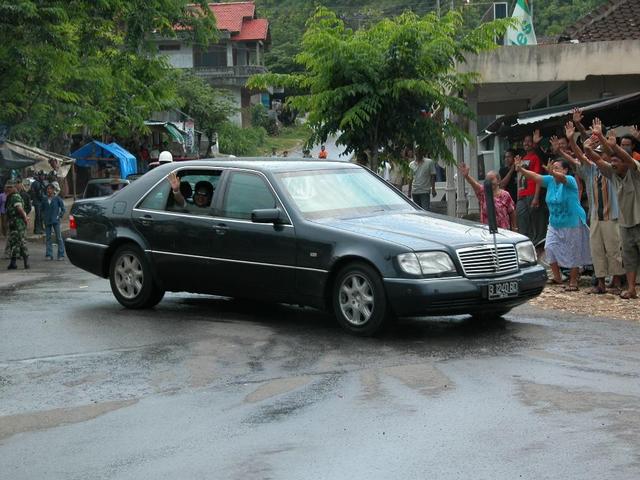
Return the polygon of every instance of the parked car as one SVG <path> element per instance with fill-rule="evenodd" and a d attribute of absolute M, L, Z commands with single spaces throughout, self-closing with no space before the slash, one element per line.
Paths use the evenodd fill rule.
<path fill-rule="evenodd" d="M 82 198 L 86 199 L 91 198 L 109 196 L 125 187 L 131 183 L 131 180 L 116 178 L 103 178 L 99 179 L 93 179 L 89 180 L 85 188 Z"/>
<path fill-rule="evenodd" d="M 306 305 L 331 310 L 341 325 L 353 334 L 373 335 L 395 316 L 471 314 L 496 317 L 540 294 L 547 280 L 545 269 L 537 264 L 535 248 L 525 236 L 501 229 L 494 240 L 486 226 L 426 212 L 366 168 L 343 162 L 298 160 L 238 159 L 232 161 L 210 160 L 162 164 L 125 189 L 109 197 L 76 201 L 71 210 L 71 237 L 64 240 L 70 261 L 76 266 L 110 280 L 112 291 L 117 300 L 127 308 L 149 308 L 159 303 L 166 291 L 184 291 Z M 181 196 L 173 193 L 167 175 L 175 172 L 179 178 Z M 208 191 L 214 192 L 209 203 L 201 197 Z"/>

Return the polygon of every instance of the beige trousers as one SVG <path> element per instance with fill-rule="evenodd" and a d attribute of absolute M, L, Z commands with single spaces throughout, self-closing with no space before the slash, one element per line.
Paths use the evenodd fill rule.
<path fill-rule="evenodd" d="M 590 228 L 590 242 L 591 254 L 596 277 L 600 278 L 612 275 L 624 275 L 625 271 L 622 265 L 622 256 L 621 249 L 620 232 L 617 220 L 601 221 L 592 218 Z"/>

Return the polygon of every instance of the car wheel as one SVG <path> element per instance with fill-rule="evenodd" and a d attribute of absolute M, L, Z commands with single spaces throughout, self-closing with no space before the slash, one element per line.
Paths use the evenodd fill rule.
<path fill-rule="evenodd" d="M 381 330 L 389 318 L 388 305 L 383 285 L 379 274 L 371 267 L 362 263 L 353 263 L 343 268 L 338 274 L 334 283 L 332 299 L 335 316 L 342 327 L 351 333 L 364 336 L 369 336 L 373 335 Z"/>
<path fill-rule="evenodd" d="M 138 247 L 131 245 L 125 245 L 117 249 L 111 260 L 109 277 L 112 291 L 119 303 L 128 308 L 135 309 L 150 308 L 160 302 L 165 292 L 157 287 L 152 277 L 148 263 L 143 253 Z"/>

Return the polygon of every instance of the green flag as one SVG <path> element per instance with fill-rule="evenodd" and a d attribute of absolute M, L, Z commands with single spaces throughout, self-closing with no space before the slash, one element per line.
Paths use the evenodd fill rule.
<path fill-rule="evenodd" d="M 507 31 L 505 38 L 505 45 L 535 45 L 537 42 L 532 20 L 531 9 L 531 0 L 517 0 L 512 16 L 520 21 L 517 27 L 510 27 Z"/>

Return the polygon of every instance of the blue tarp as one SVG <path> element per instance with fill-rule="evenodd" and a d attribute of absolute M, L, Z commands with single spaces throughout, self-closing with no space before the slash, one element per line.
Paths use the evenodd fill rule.
<path fill-rule="evenodd" d="M 125 178 L 129 175 L 137 173 L 137 162 L 135 156 L 116 143 L 107 144 L 97 141 L 92 141 L 74 152 L 70 156 L 76 159 L 76 165 L 82 167 L 90 167 L 99 161 L 119 161 L 120 177 Z"/>

